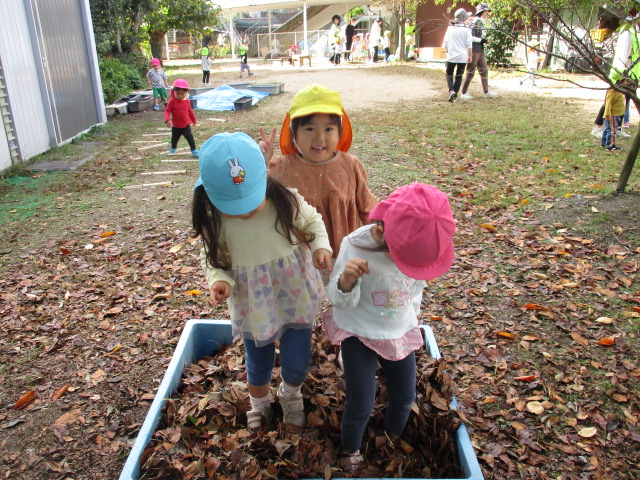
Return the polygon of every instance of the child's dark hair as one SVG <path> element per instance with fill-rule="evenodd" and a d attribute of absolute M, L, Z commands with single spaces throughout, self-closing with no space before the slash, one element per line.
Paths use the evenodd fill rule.
<path fill-rule="evenodd" d="M 215 268 L 227 270 L 231 267 L 227 258 L 223 257 L 219 251 L 219 237 L 221 229 L 222 214 L 211 202 L 205 191 L 204 187 L 201 185 L 195 189 L 192 205 L 192 219 L 193 229 L 191 233 L 192 238 L 201 236 L 204 245 L 208 263 Z M 277 213 L 275 225 L 276 230 L 293 245 L 312 242 L 316 236 L 306 233 L 294 225 L 294 221 L 298 216 L 300 208 L 296 194 L 274 179 L 268 177 L 265 198 L 272 201 Z"/>
<path fill-rule="evenodd" d="M 366 251 L 375 252 L 388 252 L 389 248 L 383 235 L 382 243 L 378 245 L 374 246 L 370 246 L 370 230 L 363 230 L 360 234 L 361 235 L 351 236 L 348 237 L 350 243 L 356 247 Z M 384 222 L 380 220 L 376 220 L 375 223 L 370 225 L 373 229 L 374 226 L 382 226 L 384 230 Z"/>
<path fill-rule="evenodd" d="M 295 151 L 295 146 L 294 141 L 297 130 L 305 125 L 310 122 L 313 117 L 317 113 L 313 113 L 308 115 L 299 117 L 292 119 L 290 124 L 291 136 L 291 145 L 288 145 L 292 151 Z M 338 132 L 340 137 L 342 131 L 342 119 L 340 115 L 334 114 L 328 114 L 333 123 L 335 123 L 338 127 Z"/>

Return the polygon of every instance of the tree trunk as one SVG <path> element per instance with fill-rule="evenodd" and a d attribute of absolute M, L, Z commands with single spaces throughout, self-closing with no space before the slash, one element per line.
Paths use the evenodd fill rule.
<path fill-rule="evenodd" d="M 625 190 L 637 157 L 640 150 L 640 129 L 637 129 L 629 148 L 626 159 L 619 177 L 616 189 L 617 193 L 623 193 Z M 633 100 L 636 108 L 640 110 L 640 101 L 634 97 Z"/>
<path fill-rule="evenodd" d="M 553 57 L 549 52 L 552 52 L 554 41 L 556 36 L 555 31 L 558 23 L 558 19 L 553 19 L 553 25 L 547 42 L 544 50 L 545 54 L 544 53 L 544 58 L 539 68 L 541 70 L 549 67 L 550 62 Z"/>
<path fill-rule="evenodd" d="M 122 54 L 123 53 L 121 41 L 121 32 L 120 28 L 117 28 L 115 34 L 115 38 L 114 38 L 116 46 L 116 50 L 118 54 Z"/>
<path fill-rule="evenodd" d="M 151 49 L 152 57 L 160 59 L 162 62 L 163 44 L 165 33 L 164 31 L 155 30 L 153 31 L 149 31 Z"/>

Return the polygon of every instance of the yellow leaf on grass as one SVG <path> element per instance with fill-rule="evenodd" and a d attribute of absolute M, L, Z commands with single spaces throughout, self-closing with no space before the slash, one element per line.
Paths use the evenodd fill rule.
<path fill-rule="evenodd" d="M 541 415 L 545 410 L 544 406 L 538 401 L 532 401 L 527 403 L 526 407 L 528 411 L 537 415 Z"/>
<path fill-rule="evenodd" d="M 605 346 L 610 346 L 615 345 L 616 341 L 615 342 L 615 337 L 605 337 L 598 341 L 598 344 Z"/>
<path fill-rule="evenodd" d="M 103 238 L 109 237 L 115 234 L 117 232 L 113 231 L 108 231 L 101 234 L 100 237 Z"/>
<path fill-rule="evenodd" d="M 498 331 L 497 330 L 496 335 L 506 338 L 513 339 L 515 338 L 515 335 L 509 332 L 503 331 Z"/>
<path fill-rule="evenodd" d="M 174 246 L 170 249 L 170 253 L 175 253 L 179 252 L 182 248 L 182 244 L 179 244 Z"/>
<path fill-rule="evenodd" d="M 607 317 L 599 317 L 594 321 L 603 324 L 611 324 L 615 321 L 611 318 Z"/>
<path fill-rule="evenodd" d="M 583 346 L 588 346 L 589 343 L 587 339 L 586 339 L 577 333 L 575 332 L 571 332 L 571 335 L 574 341 L 579 344 Z"/>
<path fill-rule="evenodd" d="M 596 435 L 597 433 L 597 428 L 595 427 L 586 427 L 578 431 L 578 435 L 584 438 L 590 438 Z"/>
<path fill-rule="evenodd" d="M 495 226 L 491 224 L 485 223 L 483 223 L 479 225 L 479 226 L 487 229 L 492 231 L 496 231 L 497 230 Z"/>
<path fill-rule="evenodd" d="M 185 291 L 185 295 L 194 296 L 198 295 L 202 295 L 203 293 L 202 291 L 195 289 L 193 289 L 186 292 Z"/>

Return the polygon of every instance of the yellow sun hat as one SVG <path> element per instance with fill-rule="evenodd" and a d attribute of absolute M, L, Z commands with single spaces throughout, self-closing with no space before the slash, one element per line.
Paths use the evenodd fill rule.
<path fill-rule="evenodd" d="M 320 114 L 339 115 L 342 119 L 341 134 L 336 149 L 347 153 L 352 142 L 353 134 L 350 120 L 343 108 L 341 98 L 339 93 L 321 85 L 317 84 L 313 84 L 300 91 L 294 96 L 289 110 L 283 122 L 280 134 L 280 148 L 282 153 L 286 155 L 296 153 L 298 153 L 293 141 L 293 133 L 291 130 L 291 120 L 297 118 L 315 114 Z"/>

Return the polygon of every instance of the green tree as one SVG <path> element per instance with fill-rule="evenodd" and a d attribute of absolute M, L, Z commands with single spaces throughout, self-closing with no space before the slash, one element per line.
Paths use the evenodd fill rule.
<path fill-rule="evenodd" d="M 406 60 L 405 45 L 405 20 L 415 15 L 418 5 L 426 3 L 430 0 L 373 0 L 370 5 L 377 6 L 383 6 L 390 11 L 400 28 L 398 39 L 399 39 L 399 46 L 400 60 Z"/>
<path fill-rule="evenodd" d="M 141 26 L 145 16 L 154 6 L 155 0 L 90 0 L 90 6 L 95 36 L 99 54 L 104 55 L 110 53 L 118 54 L 141 51 L 139 47 Z"/>
<path fill-rule="evenodd" d="M 517 35 L 514 28 L 514 21 L 499 17 L 489 18 L 486 36 L 488 42 L 485 46 L 485 52 L 488 64 L 498 66 L 510 66 L 514 48 L 517 43 Z"/>
<path fill-rule="evenodd" d="M 175 29 L 187 33 L 200 34 L 204 28 L 216 23 L 219 8 L 213 6 L 206 0 L 161 0 L 156 2 L 157 8 L 145 15 L 151 46 L 152 57 L 162 58 L 162 44 L 164 37 L 169 30 Z"/>
<path fill-rule="evenodd" d="M 612 2 L 603 0 L 489 0 L 494 23 L 491 27 L 505 37 L 511 37 L 513 41 L 523 44 L 526 49 L 531 46 L 531 33 L 542 34 L 542 31 L 536 31 L 530 26 L 540 23 L 546 25 L 547 39 L 545 44 L 534 49 L 545 56 L 545 63 L 551 58 L 555 58 L 579 73 L 593 75 L 606 83 L 608 87 L 629 95 L 640 113 L 640 101 L 636 89 L 639 80 L 632 71 L 640 61 L 640 57 L 625 68 L 616 71 L 617 76 L 632 80 L 625 86 L 618 84 L 611 77 L 610 59 L 607 52 L 598 46 L 589 35 L 590 31 L 598 26 L 603 16 L 614 10 L 623 16 L 637 9 L 637 2 L 633 0 L 616 0 Z M 625 190 L 640 149 L 640 130 L 637 130 L 628 152 L 620 174 L 616 190 L 621 193 Z M 502 28 L 500 23 L 506 20 L 510 22 L 519 21 L 525 28 L 525 35 L 519 35 L 509 28 Z M 582 86 L 580 78 L 554 76 L 554 78 Z M 624 21 L 619 30 L 639 27 Z M 560 43 L 564 44 L 562 49 L 557 47 Z M 583 88 L 591 88 L 585 84 Z M 581 59 L 576 63 L 575 58 Z"/>

